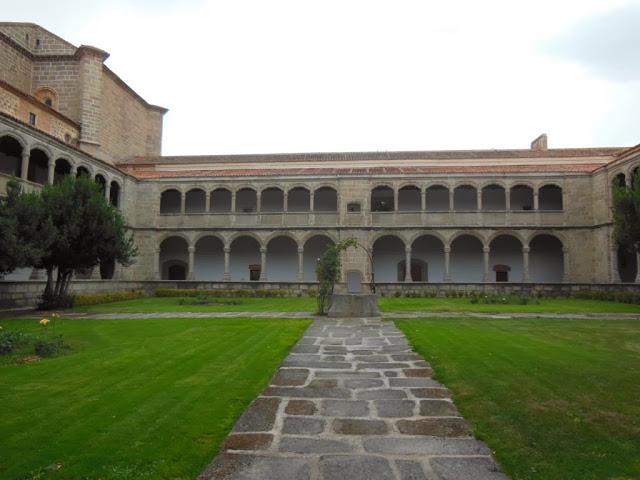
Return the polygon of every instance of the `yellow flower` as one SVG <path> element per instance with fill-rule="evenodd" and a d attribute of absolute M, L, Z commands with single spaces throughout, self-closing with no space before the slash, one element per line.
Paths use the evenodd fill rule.
<path fill-rule="evenodd" d="M 41 319 L 39 323 L 44 326 L 46 326 L 49 322 L 50 324 L 50 320 L 45 318 L 44 318 L 42 319 Z"/>
<path fill-rule="evenodd" d="M 57 318 L 60 316 L 56 313 L 52 313 L 52 318 Z"/>

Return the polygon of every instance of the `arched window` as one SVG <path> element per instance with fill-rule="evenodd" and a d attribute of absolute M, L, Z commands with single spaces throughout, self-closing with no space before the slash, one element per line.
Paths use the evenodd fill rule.
<path fill-rule="evenodd" d="M 394 191 L 391 187 L 385 186 L 379 186 L 374 188 L 371 192 L 371 211 L 377 212 L 395 211 L 394 198 Z"/>
<path fill-rule="evenodd" d="M 421 192 L 419 187 L 412 185 L 401 187 L 398 193 L 398 211 L 421 211 Z"/>
<path fill-rule="evenodd" d="M 165 190 L 161 195 L 160 206 L 160 214 L 172 214 L 181 213 L 181 201 L 182 193 L 175 189 Z"/>
<path fill-rule="evenodd" d="M 30 154 L 28 173 L 28 180 L 37 183 L 44 185 L 48 182 L 48 157 L 45 152 L 39 149 L 33 149 Z"/>
<path fill-rule="evenodd" d="M 118 208 L 120 207 L 120 187 L 119 183 L 114 180 L 114 181 L 111 182 L 110 191 L 110 204 L 115 207 Z"/>
<path fill-rule="evenodd" d="M 22 153 L 23 149 L 20 143 L 12 137 L 6 136 L 0 138 L 0 172 L 11 176 L 20 177 L 21 173 L 22 159 Z"/>
<path fill-rule="evenodd" d="M 67 160 L 63 159 L 57 159 L 55 164 L 54 179 L 54 183 L 60 182 L 66 176 L 71 175 L 71 164 Z"/>
<path fill-rule="evenodd" d="M 515 185 L 510 190 L 510 206 L 511 210 L 533 210 L 534 197 L 533 190 L 531 187 L 524 185 Z"/>
<path fill-rule="evenodd" d="M 539 210 L 563 210 L 563 200 L 562 189 L 555 185 L 545 185 L 539 189 Z"/>
<path fill-rule="evenodd" d="M 58 108 L 58 97 L 57 93 L 53 88 L 49 87 L 39 87 L 34 93 L 34 97 L 35 97 L 49 107 L 56 109 Z"/>
<path fill-rule="evenodd" d="M 500 185 L 493 184 L 484 187 L 482 190 L 482 209 L 486 211 L 499 211 L 506 210 L 506 198 L 505 189 Z"/>
<path fill-rule="evenodd" d="M 204 213 L 206 209 L 206 194 L 204 190 L 200 189 L 193 189 L 186 192 L 185 203 L 185 213 Z"/>

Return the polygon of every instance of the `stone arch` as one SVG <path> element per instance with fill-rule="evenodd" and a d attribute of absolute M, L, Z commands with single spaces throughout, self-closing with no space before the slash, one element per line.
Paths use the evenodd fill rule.
<path fill-rule="evenodd" d="M 405 261 L 406 255 L 405 251 L 406 245 L 404 240 L 401 236 L 390 233 L 378 236 L 371 242 L 371 253 L 373 261 L 373 271 L 376 282 L 396 282 L 404 280 L 404 272 L 398 271 L 400 263 Z"/>
<path fill-rule="evenodd" d="M 399 238 L 405 246 L 408 244 L 404 236 L 401 232 L 393 231 L 379 231 L 375 233 L 370 237 L 369 244 L 370 249 L 372 249 L 375 242 L 381 238 L 387 236 L 391 236 Z"/>
<path fill-rule="evenodd" d="M 11 138 L 17 142 L 21 145 L 23 151 L 30 150 L 30 146 L 28 141 L 20 134 L 14 131 L 8 129 L 0 130 L 0 139 L 7 137 Z"/>
<path fill-rule="evenodd" d="M 448 243 L 446 239 L 440 232 L 433 230 L 426 230 L 422 231 L 419 231 L 410 236 L 406 241 L 406 245 L 410 246 L 414 243 L 417 238 L 424 236 L 432 236 L 438 239 L 444 246 Z"/>
<path fill-rule="evenodd" d="M 210 191 L 209 196 L 209 211 L 212 213 L 226 213 L 231 212 L 232 202 L 232 191 L 228 187 L 224 186 L 219 186 Z"/>
<path fill-rule="evenodd" d="M 47 154 L 48 149 L 44 150 L 39 147 L 35 147 L 30 150 L 28 174 L 28 180 L 35 183 L 44 184 L 48 183 L 48 166 L 51 156 Z"/>
<path fill-rule="evenodd" d="M 312 231 L 303 236 L 300 241 L 300 245 L 304 247 L 305 246 L 307 241 L 314 237 L 318 236 L 322 236 L 326 237 L 334 243 L 336 243 L 337 239 L 335 235 L 329 232 L 323 231 Z"/>
<path fill-rule="evenodd" d="M 522 211 L 534 210 L 534 195 L 535 189 L 530 185 L 522 182 L 518 182 L 511 185 L 508 191 L 508 193 L 510 200 L 510 210 Z"/>
<path fill-rule="evenodd" d="M 640 173 L 640 163 L 637 163 L 632 165 L 629 169 L 628 180 L 629 178 L 629 184 L 630 188 L 634 188 L 635 183 L 636 179 Z"/>
<path fill-rule="evenodd" d="M 483 251 L 485 244 L 480 236 L 474 234 L 474 232 L 459 232 L 450 240 L 450 273 L 452 281 L 461 283 L 474 282 L 481 282 L 484 278 L 484 264 Z"/>
<path fill-rule="evenodd" d="M 159 244 L 159 256 L 161 279 L 166 280 L 186 280 L 188 275 L 188 253 L 189 243 L 182 235 L 170 234 L 165 237 Z"/>
<path fill-rule="evenodd" d="M 565 244 L 559 236 L 554 233 L 544 232 L 536 232 L 530 236 L 528 243 L 530 249 L 529 254 L 529 275 L 532 282 L 541 283 L 559 283 L 563 281 L 565 276 L 564 253 L 566 249 Z"/>
<path fill-rule="evenodd" d="M 122 191 L 120 183 L 114 179 L 110 183 L 110 190 L 109 201 L 111 205 L 117 208 L 121 208 L 121 197 Z"/>
<path fill-rule="evenodd" d="M 300 246 L 300 243 L 298 237 L 294 234 L 288 231 L 276 231 L 266 236 L 263 242 L 263 246 L 267 246 L 269 242 L 275 238 L 282 236 L 284 236 L 290 238 L 296 245 L 296 247 Z"/>
<path fill-rule="evenodd" d="M 484 184 L 481 191 L 482 203 L 482 211 L 501 211 L 507 209 L 507 198 L 508 192 L 503 183 L 497 181 L 493 181 Z"/>
<path fill-rule="evenodd" d="M 395 202 L 395 191 L 394 187 L 388 184 L 380 183 L 382 184 L 376 184 L 370 191 L 370 210 L 373 212 L 383 212 L 394 211 L 396 207 Z"/>
<path fill-rule="evenodd" d="M 48 158 L 51 159 L 55 157 L 57 157 L 56 156 L 51 148 L 47 145 L 43 143 L 39 142 L 34 142 L 29 145 L 30 152 L 31 151 L 36 150 L 40 150 L 45 153 Z"/>
<path fill-rule="evenodd" d="M 335 212 L 338 210 L 339 198 L 339 193 L 337 188 L 331 185 L 323 185 L 313 189 L 312 194 L 314 201 L 314 211 L 319 212 Z"/>
<path fill-rule="evenodd" d="M 270 236 L 265 242 L 266 247 L 267 271 L 267 278 L 271 281 L 283 281 L 292 282 L 297 280 L 298 276 L 298 243 L 296 238 L 286 232 L 280 232 Z"/>
<path fill-rule="evenodd" d="M 508 230 L 499 230 L 491 233 L 486 239 L 486 246 L 490 246 L 491 242 L 498 237 L 503 236 L 511 236 L 517 239 L 524 247 L 527 243 L 527 238 L 523 236 L 520 232 L 516 231 Z"/>
<path fill-rule="evenodd" d="M 55 160 L 54 175 L 54 183 L 58 183 L 66 176 L 70 176 L 73 167 L 73 163 L 68 159 L 64 157 L 60 157 Z"/>
<path fill-rule="evenodd" d="M 82 175 L 91 178 L 93 177 L 93 167 L 92 169 L 90 165 L 84 164 L 78 165 L 78 166 L 77 170 L 76 168 L 76 178 L 80 177 Z"/>
<path fill-rule="evenodd" d="M 421 211 L 422 193 L 421 187 L 414 183 L 406 182 L 405 185 L 398 188 L 398 203 L 397 210 L 402 211 Z"/>
<path fill-rule="evenodd" d="M 192 242 L 191 237 L 184 233 L 177 231 L 168 231 L 170 232 L 165 232 L 161 234 L 160 235 L 157 239 L 159 247 L 163 241 L 169 238 L 174 237 L 178 237 L 182 238 L 186 243 L 187 241 L 188 246 L 192 246 Z"/>
<path fill-rule="evenodd" d="M 438 232 L 421 232 L 413 236 L 408 244 L 411 246 L 411 281 L 432 282 L 443 281 L 445 276 L 444 254 L 445 240 Z"/>
<path fill-rule="evenodd" d="M 230 252 L 230 267 L 229 272 L 231 281 L 253 281 L 257 280 L 262 276 L 261 255 L 262 243 L 258 237 L 250 232 L 238 232 L 229 239 L 228 247 Z M 257 273 L 256 277 L 252 277 L 253 272 Z"/>
<path fill-rule="evenodd" d="M 194 243 L 194 279 L 202 281 L 220 281 L 224 280 L 224 272 L 225 240 L 215 233 L 204 232 L 196 236 Z"/>
<path fill-rule="evenodd" d="M 307 236 L 302 244 L 304 246 L 303 255 L 303 276 L 302 280 L 307 281 L 317 281 L 316 268 L 317 261 L 324 253 L 328 247 L 330 245 L 335 243 L 335 239 L 327 233 L 317 233 L 313 232 Z"/>
<path fill-rule="evenodd" d="M 9 175 L 19 178 L 21 176 L 22 164 L 22 158 L 25 148 L 22 143 L 11 135 L 5 135 L 0 137 L 0 172 Z"/>
<path fill-rule="evenodd" d="M 521 282 L 524 278 L 523 253 L 522 255 L 523 242 L 519 235 L 509 232 L 496 232 L 490 239 L 488 243 L 489 247 L 489 276 L 488 281 L 503 282 Z"/>
<path fill-rule="evenodd" d="M 160 199 L 160 214 L 177 214 L 181 213 L 182 206 L 182 197 L 183 193 L 181 191 L 174 188 L 167 188 L 161 192 Z"/>
<path fill-rule="evenodd" d="M 454 241 L 462 236 L 468 235 L 476 238 L 482 243 L 483 247 L 487 246 L 487 242 L 484 236 L 480 233 L 476 231 L 471 230 L 467 231 L 464 230 L 456 232 L 449 237 L 449 241 L 444 246 L 450 246 Z"/>
<path fill-rule="evenodd" d="M 41 86 L 34 91 L 33 96 L 49 107 L 57 110 L 59 103 L 59 96 L 57 92 L 53 87 L 47 86 Z"/>
<path fill-rule="evenodd" d="M 538 198 L 539 210 L 564 210 L 564 192 L 561 186 L 548 182 L 538 188 Z"/>
<path fill-rule="evenodd" d="M 206 210 L 206 203 L 207 195 L 205 189 L 199 187 L 191 188 L 184 193 L 185 199 L 185 213 L 189 214 L 198 213 L 204 213 Z"/>
<path fill-rule="evenodd" d="M 227 246 L 231 246 L 233 242 L 239 238 L 244 236 L 246 237 L 250 237 L 258 242 L 260 248 L 264 248 L 265 244 L 262 237 L 255 233 L 250 231 L 240 231 L 234 233 L 228 237 Z"/>
<path fill-rule="evenodd" d="M 464 211 L 477 210 L 478 206 L 477 199 L 477 187 L 471 183 L 467 182 L 462 183 L 458 183 L 453 190 L 454 200 L 454 211 Z"/>

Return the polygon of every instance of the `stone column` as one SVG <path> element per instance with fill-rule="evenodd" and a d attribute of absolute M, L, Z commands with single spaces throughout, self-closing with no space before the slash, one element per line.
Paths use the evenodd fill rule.
<path fill-rule="evenodd" d="M 54 183 L 55 165 L 55 160 L 51 159 L 49 159 L 48 164 L 48 184 L 50 184 L 50 185 Z"/>
<path fill-rule="evenodd" d="M 208 189 L 205 193 L 205 213 L 210 213 L 210 207 L 211 193 Z"/>
<path fill-rule="evenodd" d="M 156 280 L 161 280 L 160 257 L 161 250 L 160 248 L 156 248 L 154 252 L 154 258 L 153 275 L 153 279 Z"/>
<path fill-rule="evenodd" d="M 234 191 L 232 192 L 231 193 L 231 213 L 235 213 L 236 211 L 236 192 Z"/>
<path fill-rule="evenodd" d="M 77 176 L 77 167 L 74 163 L 73 165 L 71 165 L 70 175 L 74 178 L 78 177 Z"/>
<path fill-rule="evenodd" d="M 510 189 L 505 188 L 505 207 L 506 211 L 510 211 L 511 210 L 510 193 Z"/>
<path fill-rule="evenodd" d="M 539 191 L 536 189 L 533 194 L 533 208 L 535 211 L 539 210 Z"/>
<path fill-rule="evenodd" d="M 30 151 L 28 148 L 24 148 L 23 152 L 22 153 L 21 174 L 21 179 L 26 181 L 28 178 L 29 163 L 30 155 Z"/>
<path fill-rule="evenodd" d="M 529 257 L 530 247 L 528 246 L 523 246 L 522 250 L 523 260 L 523 273 L 522 282 L 525 283 L 530 282 L 529 273 Z"/>
<path fill-rule="evenodd" d="M 188 249 L 188 272 L 187 279 L 190 280 L 194 280 L 194 276 L 195 254 L 195 246 L 189 246 Z"/>
<path fill-rule="evenodd" d="M 412 248 L 408 245 L 405 249 L 405 282 L 412 282 L 411 269 L 411 256 Z"/>
<path fill-rule="evenodd" d="M 261 191 L 257 191 L 256 194 L 256 212 L 260 213 L 261 211 Z"/>
<path fill-rule="evenodd" d="M 314 203 L 314 197 L 315 192 L 311 190 L 310 195 L 309 208 L 311 212 L 313 212 L 315 208 Z"/>
<path fill-rule="evenodd" d="M 422 212 L 426 211 L 426 190 L 423 188 L 422 187 L 420 192 L 421 196 L 421 210 Z"/>
<path fill-rule="evenodd" d="M 304 281 L 304 248 L 302 247 L 298 247 L 298 272 L 297 279 L 300 283 Z"/>
<path fill-rule="evenodd" d="M 266 247 L 262 247 L 260 248 L 261 258 L 261 270 L 259 280 L 262 281 L 266 281 L 267 279 L 267 251 Z"/>
<path fill-rule="evenodd" d="M 186 210 L 186 193 L 181 191 L 180 190 L 181 200 L 181 214 L 184 215 Z"/>
<path fill-rule="evenodd" d="M 231 279 L 230 268 L 230 256 L 231 248 L 227 246 L 225 247 L 224 248 L 224 268 L 223 281 L 230 281 Z"/>
<path fill-rule="evenodd" d="M 450 265 L 450 257 L 451 247 L 447 245 L 447 246 L 444 247 L 444 279 L 442 279 L 446 282 L 451 282 Z"/>
<path fill-rule="evenodd" d="M 111 185 L 111 181 L 107 179 L 105 179 L 105 198 L 108 204 L 109 202 L 110 204 L 110 197 Z"/>
<path fill-rule="evenodd" d="M 449 190 L 449 211 L 454 211 L 454 194 L 455 192 L 453 188 Z"/>
<path fill-rule="evenodd" d="M 611 283 L 617 283 L 621 282 L 618 266 L 618 249 L 614 240 L 610 251 L 611 276 Z M 565 268 L 566 271 L 566 265 Z"/>
<path fill-rule="evenodd" d="M 395 188 L 394 188 L 393 192 L 394 198 L 394 211 L 399 211 L 398 198 L 399 200 L 399 190 Z"/>
<path fill-rule="evenodd" d="M 490 282 L 490 274 L 489 270 L 490 256 L 490 247 L 486 246 L 484 247 L 483 248 L 483 282 Z"/>
<path fill-rule="evenodd" d="M 477 210 L 480 211 L 482 210 L 482 189 L 480 188 L 478 189 L 477 190 Z"/>
<path fill-rule="evenodd" d="M 566 246 L 563 249 L 563 275 L 562 282 L 567 284 L 570 280 L 570 263 L 569 250 Z"/>
<path fill-rule="evenodd" d="M 283 196 L 283 212 L 286 213 L 287 213 L 288 209 L 288 191 L 284 191 Z"/>

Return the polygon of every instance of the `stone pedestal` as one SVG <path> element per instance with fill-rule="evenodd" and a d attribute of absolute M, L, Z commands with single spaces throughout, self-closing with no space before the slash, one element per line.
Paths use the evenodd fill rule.
<path fill-rule="evenodd" d="M 380 312 L 377 303 L 377 297 L 373 294 L 333 294 L 330 299 L 331 305 L 328 311 L 328 317 L 380 317 Z"/>

